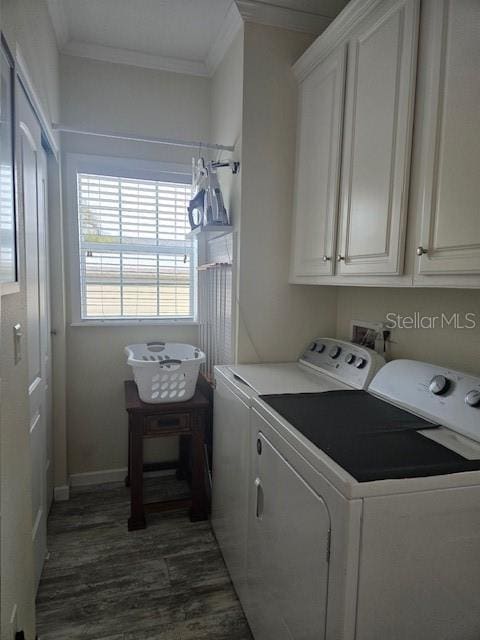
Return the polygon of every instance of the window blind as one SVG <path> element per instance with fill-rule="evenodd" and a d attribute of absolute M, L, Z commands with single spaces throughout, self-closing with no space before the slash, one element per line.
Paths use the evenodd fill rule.
<path fill-rule="evenodd" d="M 188 184 L 78 173 L 77 178 L 81 304 L 81 319 L 172 319 L 193 317 L 193 242 L 185 237 L 188 231 L 187 206 L 192 192 Z"/>

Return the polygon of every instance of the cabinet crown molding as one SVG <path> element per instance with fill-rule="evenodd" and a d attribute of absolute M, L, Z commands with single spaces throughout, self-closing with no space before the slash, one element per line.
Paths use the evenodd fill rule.
<path fill-rule="evenodd" d="M 326 15 L 298 10 L 292 7 L 279 6 L 273 3 L 254 0 L 234 0 L 242 19 L 246 22 L 250 22 L 302 32 L 317 35 L 323 32 L 328 25 L 332 22 L 332 18 Z"/>
<path fill-rule="evenodd" d="M 317 39 L 312 44 L 292 67 L 294 73 L 298 81 L 302 81 L 313 69 L 318 63 L 329 55 L 348 35 L 351 30 L 358 24 L 360 20 L 377 6 L 381 4 L 383 0 L 351 0 L 349 3 Z"/>

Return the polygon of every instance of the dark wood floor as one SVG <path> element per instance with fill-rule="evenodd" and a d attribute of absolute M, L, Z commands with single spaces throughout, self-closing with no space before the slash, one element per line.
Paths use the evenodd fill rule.
<path fill-rule="evenodd" d="M 45 566 L 37 597 L 37 628 L 40 640 L 250 640 L 251 636 L 208 522 L 191 523 L 184 511 L 149 515 L 147 529 L 128 533 L 126 524 L 129 510 L 129 493 L 121 484 L 73 490 L 70 501 L 54 504 L 49 521 L 48 545 L 50 557 Z M 186 491 L 186 486 L 169 476 L 148 481 L 148 493 L 164 499 L 177 497 Z"/>

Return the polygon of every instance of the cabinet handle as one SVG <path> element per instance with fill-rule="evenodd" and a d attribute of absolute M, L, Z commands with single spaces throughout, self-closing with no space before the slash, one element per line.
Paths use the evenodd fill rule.
<path fill-rule="evenodd" d="M 329 256 L 325 255 L 323 257 L 323 262 L 327 262 L 331 260 L 331 258 Z"/>
<path fill-rule="evenodd" d="M 340 262 L 345 260 L 344 256 L 343 256 L 340 254 L 338 254 L 337 257 L 337 261 Z"/>
<path fill-rule="evenodd" d="M 416 250 L 416 254 L 417 256 L 421 256 L 428 253 L 428 250 L 421 246 L 418 246 Z"/>
<path fill-rule="evenodd" d="M 264 499 L 263 490 L 260 479 L 256 477 L 255 481 L 256 493 L 256 518 L 259 519 L 262 517 L 263 513 Z"/>

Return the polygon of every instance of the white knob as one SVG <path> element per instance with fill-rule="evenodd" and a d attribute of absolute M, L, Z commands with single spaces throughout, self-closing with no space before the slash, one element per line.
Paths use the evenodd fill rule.
<path fill-rule="evenodd" d="M 325 255 L 323 257 L 323 262 L 327 262 L 331 260 L 331 258 L 329 256 Z"/>
<path fill-rule="evenodd" d="M 345 260 L 344 256 L 343 256 L 340 254 L 338 254 L 337 257 L 337 261 L 340 262 Z"/>
<path fill-rule="evenodd" d="M 431 379 L 429 386 L 429 390 L 435 395 L 440 395 L 444 393 L 448 390 L 450 383 L 446 377 L 442 375 L 436 375 Z"/>
<path fill-rule="evenodd" d="M 475 407 L 479 407 L 480 405 L 480 390 L 473 390 L 469 392 L 468 392 L 465 398 L 465 402 L 468 406 Z"/>
<path fill-rule="evenodd" d="M 341 352 L 341 347 L 335 345 L 333 346 L 332 346 L 329 352 L 329 356 L 333 359 L 337 359 Z"/>
<path fill-rule="evenodd" d="M 357 369 L 361 369 L 365 367 L 367 363 L 367 361 L 365 358 L 361 357 L 360 357 L 355 364 L 355 366 Z"/>
<path fill-rule="evenodd" d="M 428 251 L 421 246 L 419 246 L 418 248 L 417 246 L 416 252 L 417 256 L 421 256 L 428 253 Z"/>

